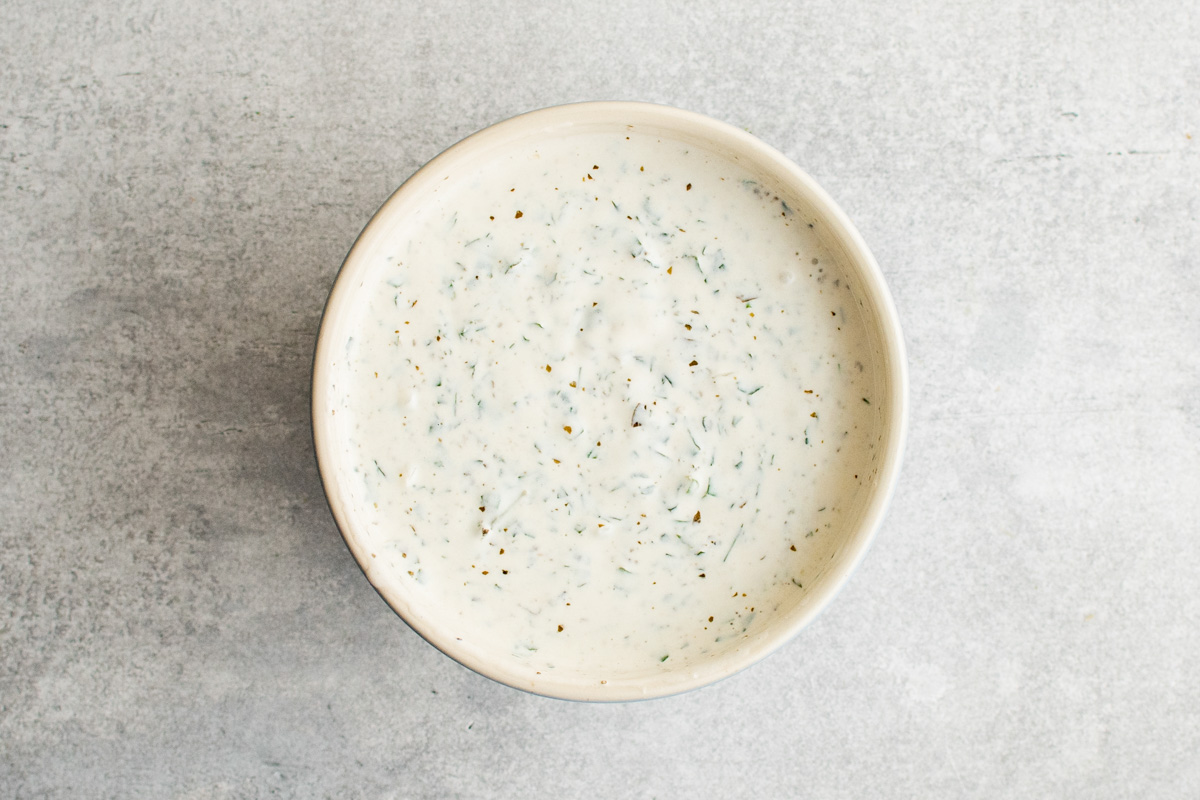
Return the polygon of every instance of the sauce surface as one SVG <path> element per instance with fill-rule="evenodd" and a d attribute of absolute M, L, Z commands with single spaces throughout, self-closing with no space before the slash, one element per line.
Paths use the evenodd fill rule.
<path fill-rule="evenodd" d="M 437 609 L 463 646 L 512 660 L 531 675 L 553 671 L 625 678 L 693 665 L 735 646 L 794 605 L 831 557 L 861 488 L 869 484 L 880 430 L 872 395 L 877 384 L 858 300 L 811 225 L 754 175 L 705 149 L 632 132 L 572 134 L 515 152 L 447 182 L 380 254 L 364 282 L 335 387 L 354 507 L 367 524 L 371 572 L 401 586 L 413 608 Z"/>

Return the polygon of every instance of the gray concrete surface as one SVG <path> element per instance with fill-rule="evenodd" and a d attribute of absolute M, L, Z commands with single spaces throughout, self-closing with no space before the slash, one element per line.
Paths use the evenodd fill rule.
<path fill-rule="evenodd" d="M 524 797 L 1200 797 L 1200 116 L 1200 17 L 1186 0 L 1043 2 L 572 3 L 50 2 L 9 0 L 0 7 L 0 797 Z M 676 698 L 634 705 L 578 706 L 525 695 L 473 675 L 426 645 L 386 609 L 354 565 L 329 517 L 313 462 L 307 412 L 310 361 L 321 307 L 341 258 L 376 206 L 419 165 L 469 132 L 524 110 L 568 101 L 615 98 L 668 102 L 744 126 L 796 159 L 841 202 L 873 247 L 893 289 L 911 347 L 913 424 L 906 470 L 878 544 L 835 604 L 795 642 L 759 666 L 713 687 Z"/>

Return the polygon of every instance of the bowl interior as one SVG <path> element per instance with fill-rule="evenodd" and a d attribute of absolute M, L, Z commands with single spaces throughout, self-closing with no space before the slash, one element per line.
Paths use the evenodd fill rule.
<path fill-rule="evenodd" d="M 746 133 L 706 117 L 666 107 L 629 103 L 592 103 L 546 109 L 509 120 L 466 139 L 426 165 L 387 201 L 361 234 L 342 267 L 326 308 L 314 363 L 313 418 L 318 461 L 333 515 L 359 565 L 382 596 L 417 633 L 469 668 L 517 688 L 566 699 L 625 700 L 669 694 L 712 682 L 750 665 L 790 639 L 826 605 L 861 558 L 879 525 L 897 476 L 906 427 L 906 366 L 898 320 L 880 271 L 858 233 L 825 192 L 785 157 Z M 379 513 L 380 497 L 363 474 L 362 428 L 372 425 L 360 411 L 364 392 L 376 384 L 363 378 L 358 342 L 373 335 L 365 320 L 378 314 L 378 296 L 405 257 L 432 241 L 461 235 L 451 229 L 480 196 L 499 191 L 495 206 L 511 216 L 498 182 L 523 177 L 553 150 L 607 147 L 610 141 L 637 144 L 643 153 L 684 153 L 714 201 L 744 197 L 771 204 L 814 253 L 806 274 L 846 300 L 830 314 L 860 332 L 855 407 L 840 412 L 861 443 L 856 453 L 814 468 L 821 487 L 838 513 L 805 537 L 794 531 L 779 541 L 794 543 L 779 559 L 804 557 L 787 585 L 738 607 L 736 635 L 717 636 L 703 646 L 675 648 L 663 658 L 637 662 L 609 640 L 568 647 L 553 644 L 518 655 L 487 632 L 500 623 L 471 625 L 472 605 L 456 603 L 463 592 L 422 584 L 397 527 L 406 521 Z M 402 483 L 426 466 L 411 440 L 396 440 L 407 466 L 379 465 L 375 481 L 393 480 L 418 495 L 422 487 Z M 655 329 L 655 305 L 628 308 L 625 328 L 604 330 L 609 343 L 633 332 L 631 342 Z M 737 579 L 761 587 L 778 580 L 773 551 L 765 550 L 756 565 L 745 551 L 746 565 Z M 410 377 L 380 393 L 415 406 L 417 394 L 429 390 L 428 379 Z M 396 287 L 395 304 L 435 306 L 439 300 L 417 283 Z M 629 587 L 617 582 L 598 591 L 587 603 L 620 605 Z M 795 398 L 774 407 L 784 416 L 812 401 L 797 385 Z M 633 201 L 616 181 L 605 198 L 618 211 Z M 805 439 L 783 447 L 784 458 L 806 456 L 807 426 Z M 495 557 L 485 519 L 483 540 L 492 550 L 463 556 L 466 562 Z M 718 539 L 727 565 L 739 538 Z M 510 327 L 540 312 L 512 308 Z M 813 410 L 812 437 L 830 436 Z M 739 189 L 717 186 L 727 176 L 739 176 Z M 579 178 L 590 193 L 591 171 Z M 446 538 L 444 553 L 462 546 Z M 640 636 L 639 621 L 626 625 Z M 648 200 L 637 221 L 651 212 Z M 488 600 L 489 610 L 507 601 Z M 369 438 L 387 438 L 377 430 Z"/>

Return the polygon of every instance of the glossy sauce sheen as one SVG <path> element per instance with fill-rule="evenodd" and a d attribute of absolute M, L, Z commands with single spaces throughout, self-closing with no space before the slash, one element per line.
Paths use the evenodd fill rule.
<path fill-rule="evenodd" d="M 554 672 L 626 679 L 695 665 L 755 634 L 798 601 L 831 557 L 855 499 L 872 478 L 880 430 L 872 395 L 877 384 L 859 301 L 810 224 L 755 177 L 708 151 L 631 132 L 570 135 L 450 179 L 373 264 L 338 373 L 336 413 L 344 432 L 353 505 L 368 523 L 369 573 L 400 588 L 413 608 L 449 617 L 453 637 L 474 651 L 509 660 L 530 676 Z"/>

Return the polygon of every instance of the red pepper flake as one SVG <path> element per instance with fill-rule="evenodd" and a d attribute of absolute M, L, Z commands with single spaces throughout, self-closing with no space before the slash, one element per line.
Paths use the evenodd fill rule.
<path fill-rule="evenodd" d="M 561 633 L 564 629 L 562 625 L 558 625 L 557 627 L 557 631 Z"/>
<path fill-rule="evenodd" d="M 563 426 L 563 430 L 568 434 L 572 433 L 572 427 L 568 425 L 567 426 Z"/>
<path fill-rule="evenodd" d="M 523 217 L 523 212 L 519 210 L 515 212 L 515 219 L 519 219 Z"/>

